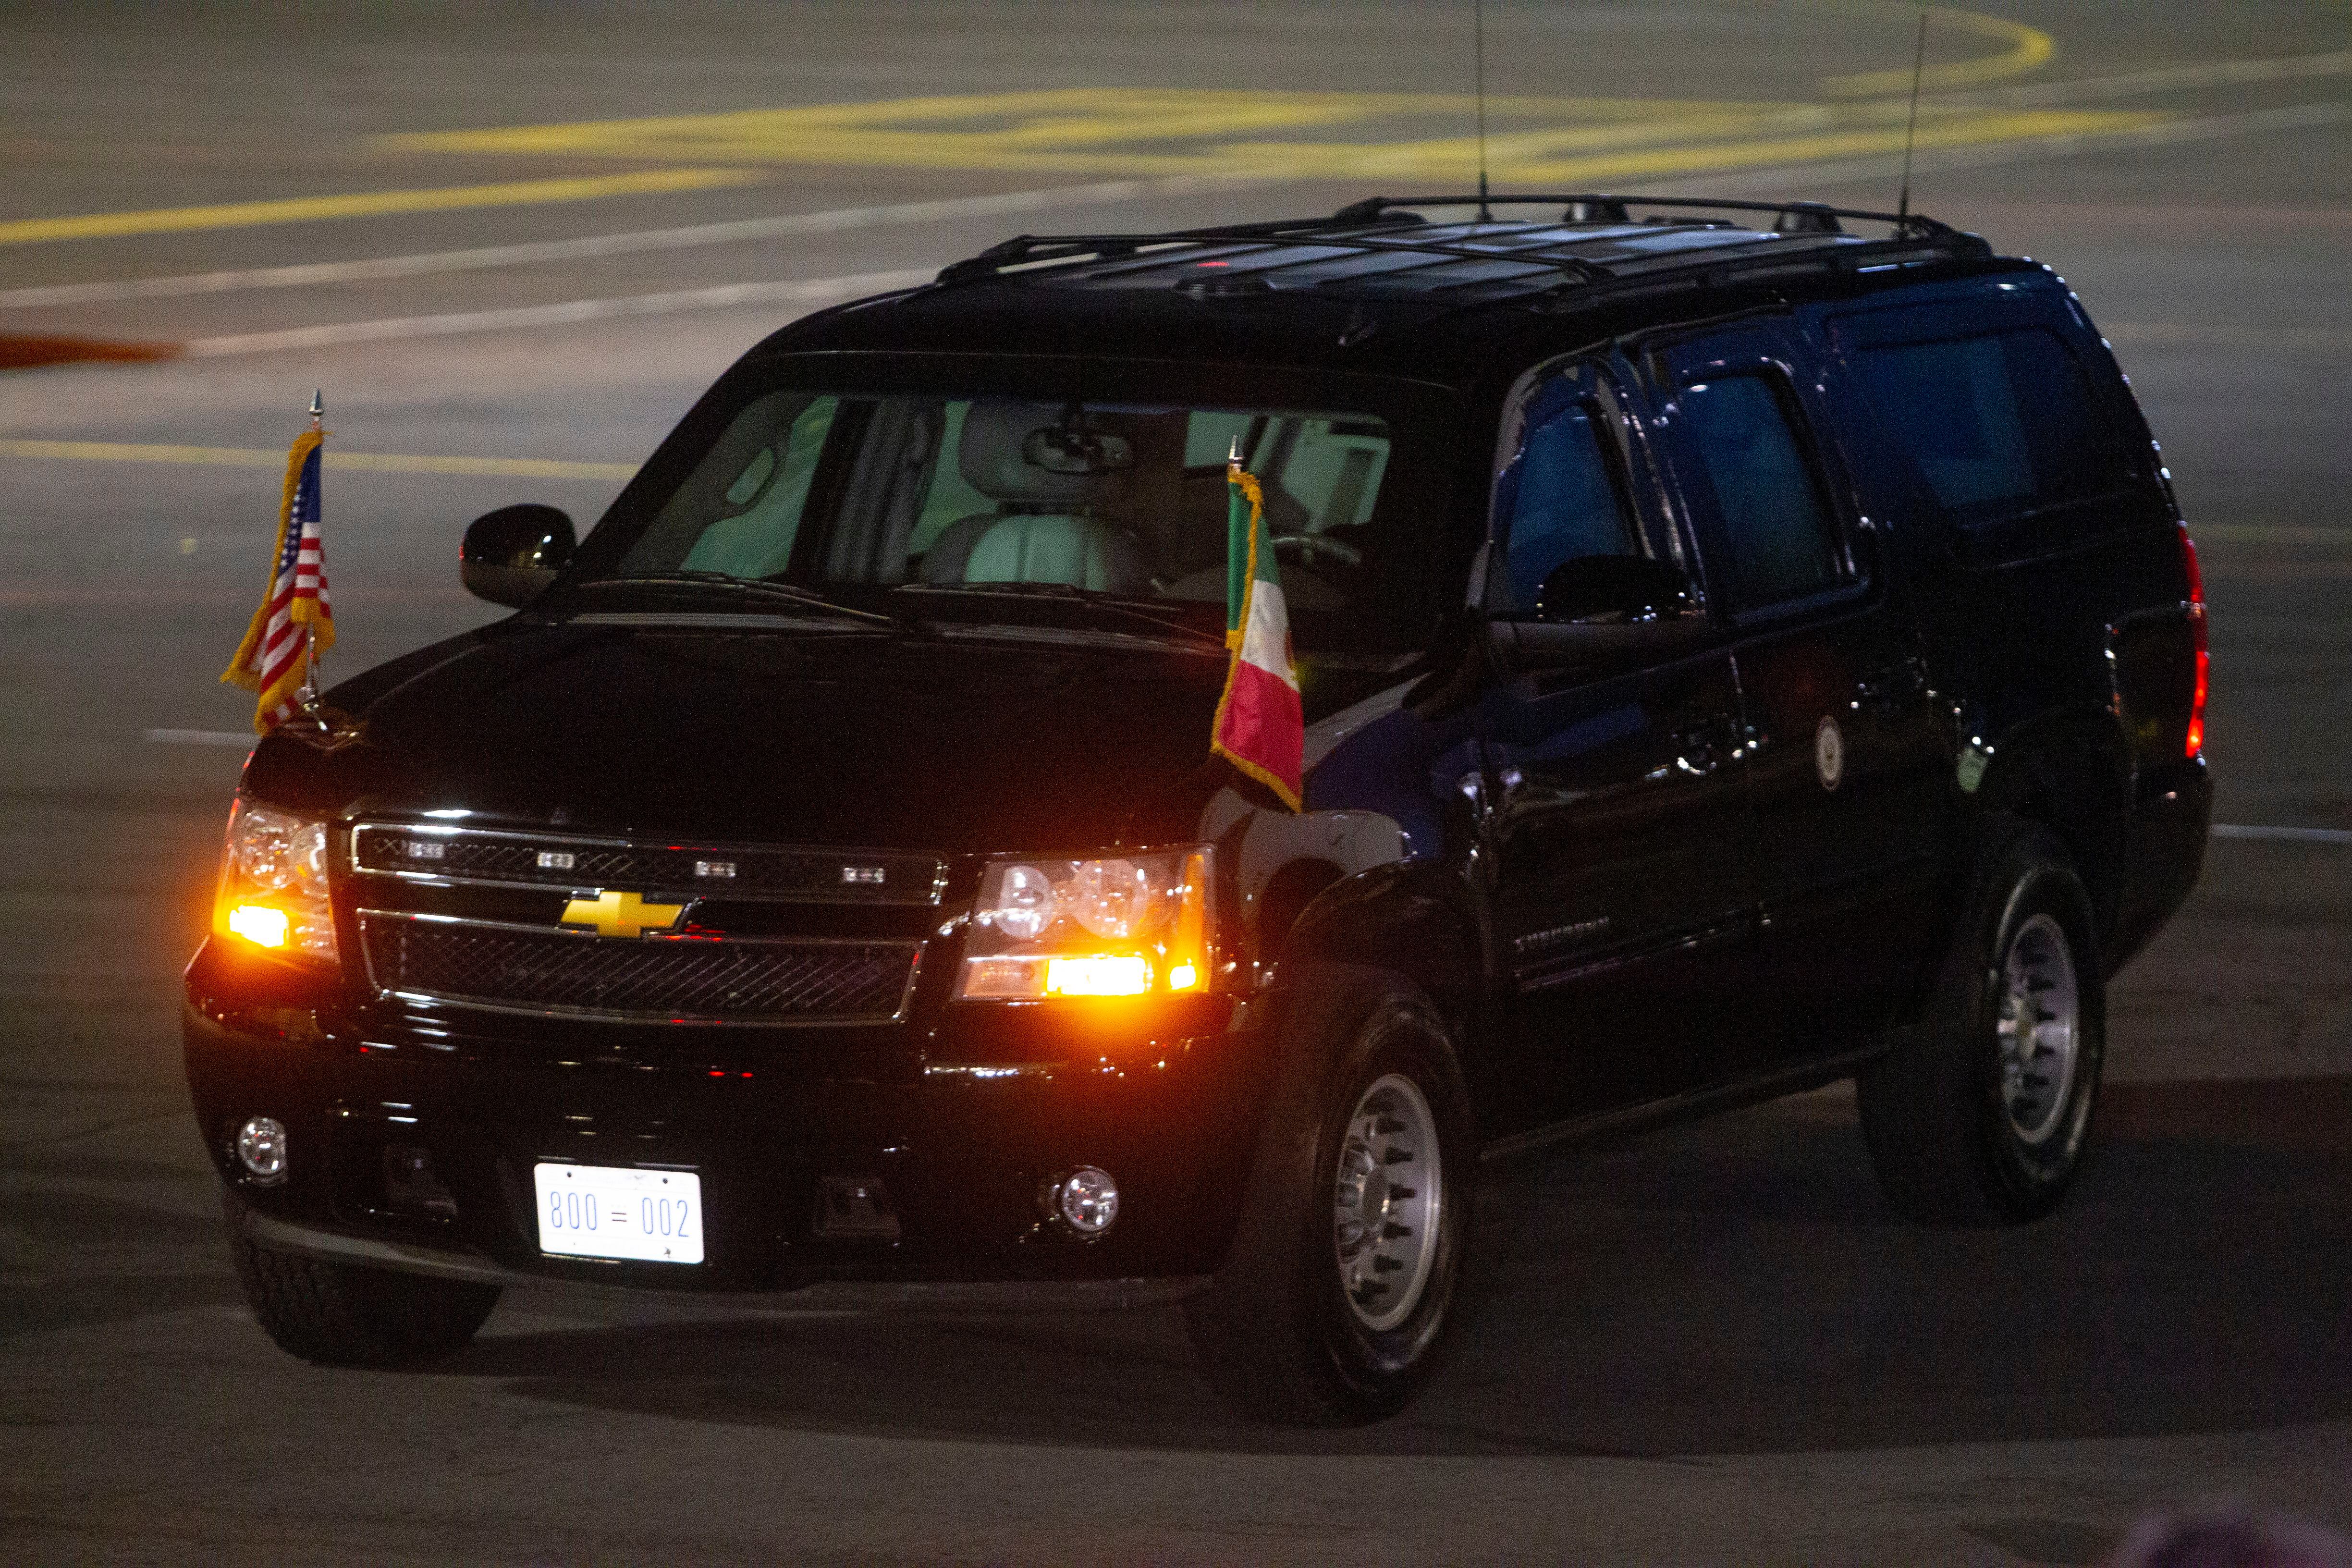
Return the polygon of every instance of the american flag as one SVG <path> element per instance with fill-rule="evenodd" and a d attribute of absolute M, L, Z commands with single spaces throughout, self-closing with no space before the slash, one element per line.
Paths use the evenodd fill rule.
<path fill-rule="evenodd" d="M 289 453 L 275 560 L 267 593 L 223 681 L 257 692 L 254 729 L 263 734 L 298 711 L 297 696 L 316 657 L 332 647 L 334 629 L 320 541 L 321 501 L 320 477 L 322 433 L 315 426 L 298 438 Z"/>

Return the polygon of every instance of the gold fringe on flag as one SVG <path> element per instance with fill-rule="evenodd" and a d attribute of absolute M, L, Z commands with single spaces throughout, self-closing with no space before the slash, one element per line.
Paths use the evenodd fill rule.
<path fill-rule="evenodd" d="M 222 683 L 258 691 L 261 674 L 257 658 L 267 633 L 269 607 L 275 594 L 278 563 L 284 553 L 288 528 L 292 525 L 292 508 L 303 465 L 310 453 L 323 444 L 323 432 L 315 429 L 300 434 L 291 447 L 283 483 L 280 512 L 261 601 L 230 665 L 219 679 Z M 310 654 L 313 657 L 331 647 L 334 635 L 331 618 L 320 616 L 314 602 L 298 598 L 289 608 L 292 620 L 311 625 L 311 634 L 317 640 Z"/>

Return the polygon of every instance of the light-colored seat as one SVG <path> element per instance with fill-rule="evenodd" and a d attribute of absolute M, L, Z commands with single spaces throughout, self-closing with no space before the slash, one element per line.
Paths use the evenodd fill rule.
<path fill-rule="evenodd" d="M 1061 584 L 1097 592 L 1150 594 L 1150 563 L 1139 542 L 1129 532 L 1090 512 L 1113 487 L 1108 475 L 1061 473 L 1030 464 L 1024 456 L 1024 440 L 1031 432 L 1055 424 L 1061 411 L 1051 405 L 976 402 L 964 418 L 956 458 L 966 484 L 1000 504 L 996 510 L 969 514 L 950 524 L 931 543 L 922 559 L 921 576 L 929 584 L 1024 582 Z"/>
<path fill-rule="evenodd" d="M 1150 592 L 1149 568 L 1139 544 L 1121 531 L 1085 515 L 1019 514 L 980 514 L 959 521 L 941 535 L 924 562 L 924 579 L 933 583 L 1034 582 L 1064 584 L 1093 591 L 1130 594 Z"/>

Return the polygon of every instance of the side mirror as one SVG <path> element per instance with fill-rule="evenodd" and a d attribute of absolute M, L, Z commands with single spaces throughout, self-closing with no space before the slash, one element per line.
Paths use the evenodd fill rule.
<path fill-rule="evenodd" d="M 516 608 L 527 606 L 545 590 L 574 552 L 576 541 L 572 521 L 562 510 L 543 504 L 526 503 L 499 508 L 475 520 L 467 529 L 461 547 L 461 579 L 467 591 L 488 602 Z"/>
<path fill-rule="evenodd" d="M 1625 555 L 1589 555 L 1570 558 L 1553 570 L 1541 584 L 1535 610 L 1536 620 L 1549 624 L 1594 623 L 1627 625 L 1676 619 L 1696 610 L 1689 582 L 1682 571 L 1668 563 Z"/>

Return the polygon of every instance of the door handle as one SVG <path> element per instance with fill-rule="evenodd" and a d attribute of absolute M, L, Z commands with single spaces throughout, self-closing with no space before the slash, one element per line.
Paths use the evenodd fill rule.
<path fill-rule="evenodd" d="M 1716 721 L 1707 724 L 1677 732 L 1673 738 L 1677 751 L 1676 763 L 1683 772 L 1698 777 L 1711 773 L 1732 753 L 1736 745 L 1736 731 L 1727 721 Z"/>
<path fill-rule="evenodd" d="M 1916 656 L 1867 671 L 1855 684 L 1854 697 L 1857 701 L 1883 707 L 1906 701 L 1927 689 L 1927 673 L 1924 661 Z"/>

